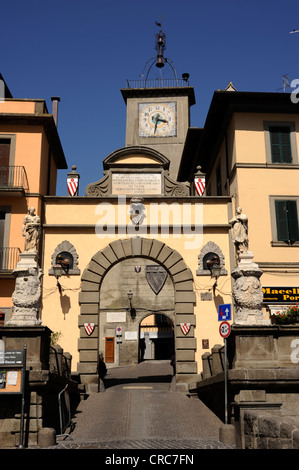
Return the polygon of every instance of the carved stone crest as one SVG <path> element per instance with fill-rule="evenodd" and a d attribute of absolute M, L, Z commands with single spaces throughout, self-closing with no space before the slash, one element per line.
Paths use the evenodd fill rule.
<path fill-rule="evenodd" d="M 130 218 L 133 224 L 136 225 L 141 225 L 143 221 L 146 217 L 145 211 L 146 211 L 145 207 L 143 203 L 143 198 L 132 198 L 130 202 Z"/>
<path fill-rule="evenodd" d="M 162 267 L 158 265 L 147 265 L 145 268 L 145 273 L 147 281 L 149 285 L 156 295 L 160 294 L 159 293 L 162 289 L 166 281 L 168 275 L 165 269 Z"/>

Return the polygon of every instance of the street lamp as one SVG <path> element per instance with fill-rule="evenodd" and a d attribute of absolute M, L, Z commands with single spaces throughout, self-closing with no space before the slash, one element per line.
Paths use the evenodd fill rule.
<path fill-rule="evenodd" d="M 55 264 L 57 265 L 53 265 L 53 269 L 55 277 L 56 277 L 57 283 L 58 288 L 61 295 L 61 286 L 59 282 L 59 277 L 61 277 L 64 271 L 63 267 L 59 264 Z"/>
<path fill-rule="evenodd" d="M 130 305 L 130 308 L 129 309 L 132 320 L 134 321 L 136 317 L 136 311 L 132 306 L 132 302 L 133 294 L 130 289 L 130 291 L 127 294 Z"/>
<path fill-rule="evenodd" d="M 215 255 L 212 259 L 207 261 L 207 266 L 209 269 L 211 273 L 212 278 L 215 278 L 216 280 L 213 286 L 213 292 L 215 296 L 215 291 L 217 284 L 218 278 L 220 275 L 222 267 L 221 268 L 219 257 Z"/>

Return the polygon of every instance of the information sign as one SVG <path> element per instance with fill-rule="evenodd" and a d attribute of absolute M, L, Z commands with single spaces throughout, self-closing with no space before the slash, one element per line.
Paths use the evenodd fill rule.
<path fill-rule="evenodd" d="M 14 351 L 1 351 L 0 360 L 0 394 L 7 393 L 11 394 L 16 393 L 22 393 L 23 386 L 24 370 L 24 364 L 25 356 L 23 350 L 16 350 Z"/>
<path fill-rule="evenodd" d="M 122 328 L 121 327 L 117 327 L 116 330 L 116 332 L 117 336 L 121 336 L 122 334 Z"/>
<path fill-rule="evenodd" d="M 218 308 L 218 321 L 226 321 L 231 320 L 231 304 L 220 304 Z"/>
<path fill-rule="evenodd" d="M 24 421 L 25 399 L 25 381 L 26 363 L 27 347 L 25 344 L 24 350 L 6 351 L 1 348 L 0 361 L 0 394 L 20 394 L 22 399 L 21 406 L 20 434 L 19 441 L 19 449 L 24 447 L 23 441 L 24 433 Z"/>

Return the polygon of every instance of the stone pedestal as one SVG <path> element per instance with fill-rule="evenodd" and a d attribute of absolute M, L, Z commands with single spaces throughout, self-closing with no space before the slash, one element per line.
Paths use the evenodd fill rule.
<path fill-rule="evenodd" d="M 15 289 L 12 296 L 13 304 L 12 317 L 6 324 L 9 326 L 39 326 L 41 323 L 39 316 L 41 293 L 41 282 L 42 272 L 37 263 L 37 255 L 33 252 L 25 252 L 20 254 L 21 260 L 17 265 L 13 272 L 16 279 Z"/>
<path fill-rule="evenodd" d="M 236 268 L 232 272 L 232 276 L 234 280 L 233 290 L 233 294 L 235 310 L 235 316 L 234 323 L 238 325 L 270 325 L 271 321 L 264 318 L 262 307 L 263 307 L 263 293 L 260 278 L 263 273 L 257 264 L 253 262 L 253 253 L 248 251 L 240 254 L 239 257 L 239 262 Z"/>
<path fill-rule="evenodd" d="M 50 339 L 52 331 L 49 328 L 41 326 L 30 327 L 4 326 L 0 328 L 0 336 L 5 345 L 5 350 L 10 351 L 19 350 L 23 350 L 25 345 L 27 346 L 27 358 L 26 360 L 27 368 L 33 370 L 49 370 L 49 364 Z"/>

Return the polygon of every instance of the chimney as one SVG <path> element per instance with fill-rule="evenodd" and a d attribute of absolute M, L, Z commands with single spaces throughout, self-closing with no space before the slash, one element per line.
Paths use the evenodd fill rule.
<path fill-rule="evenodd" d="M 52 103 L 53 103 L 52 107 L 52 111 L 53 117 L 56 127 L 57 127 L 58 121 L 58 102 L 60 102 L 60 97 L 51 97 Z"/>

